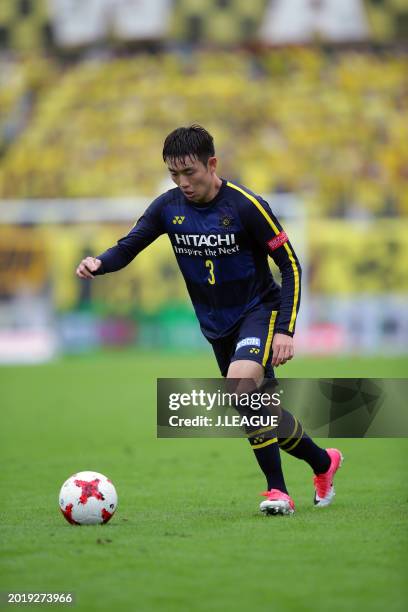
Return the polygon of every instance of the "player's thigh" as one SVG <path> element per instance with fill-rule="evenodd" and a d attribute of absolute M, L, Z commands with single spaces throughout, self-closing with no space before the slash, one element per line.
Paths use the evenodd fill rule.
<path fill-rule="evenodd" d="M 246 361 L 253 362 L 261 367 L 265 377 L 270 378 L 274 378 L 274 373 L 271 364 L 273 328 L 277 313 L 271 306 L 264 304 L 255 309 L 246 316 L 241 325 L 237 337 L 235 349 L 231 359 L 231 364 L 238 362 Z M 248 366 L 233 366 L 240 369 Z M 255 368 L 256 374 L 260 368 Z"/>
<path fill-rule="evenodd" d="M 236 343 L 236 334 L 223 338 L 211 341 L 211 343 L 217 362 L 219 368 L 222 376 L 225 377 L 227 376 L 228 370 L 231 360 L 232 355 L 234 354 Z"/>

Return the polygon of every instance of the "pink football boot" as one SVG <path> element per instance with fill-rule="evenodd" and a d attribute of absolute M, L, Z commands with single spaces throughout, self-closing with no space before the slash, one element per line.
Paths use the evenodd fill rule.
<path fill-rule="evenodd" d="M 331 460 L 331 464 L 327 472 L 314 476 L 314 484 L 315 490 L 314 503 L 315 507 L 323 507 L 327 506 L 332 502 L 335 495 L 335 491 L 333 483 L 334 476 L 343 463 L 343 454 L 337 449 L 328 448 L 326 450 Z"/>
<path fill-rule="evenodd" d="M 289 515 L 293 514 L 295 510 L 295 506 L 293 501 L 288 494 L 284 493 L 277 489 L 272 489 L 269 491 L 264 492 L 261 494 L 268 499 L 260 503 L 260 511 L 266 514 L 271 515 Z"/>

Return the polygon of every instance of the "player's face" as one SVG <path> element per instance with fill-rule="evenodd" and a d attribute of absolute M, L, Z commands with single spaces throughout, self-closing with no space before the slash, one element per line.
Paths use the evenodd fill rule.
<path fill-rule="evenodd" d="M 200 203 L 204 203 L 210 201 L 214 196 L 214 184 L 216 177 L 215 172 L 217 160 L 214 156 L 208 159 L 207 166 L 195 157 L 191 158 L 188 156 L 181 160 L 177 159 L 167 159 L 166 162 L 172 179 L 175 183 L 182 191 L 187 198 L 193 202 Z"/>

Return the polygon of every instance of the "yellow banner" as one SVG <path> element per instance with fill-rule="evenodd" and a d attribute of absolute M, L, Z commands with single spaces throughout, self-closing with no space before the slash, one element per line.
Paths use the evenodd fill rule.
<path fill-rule="evenodd" d="M 90 282 L 88 298 L 104 304 L 106 308 L 118 313 L 127 314 L 136 308 L 148 313 L 156 312 L 171 302 L 187 302 L 188 298 L 183 279 L 177 268 L 176 262 L 167 236 L 163 236 L 139 255 L 136 260 L 124 269 L 113 274 L 107 274 Z M 55 304 L 59 309 L 70 309 L 80 306 L 83 295 L 84 282 L 76 277 L 75 270 L 81 259 L 89 255 L 96 256 L 116 243 L 117 239 L 129 232 L 130 226 L 75 226 L 68 228 L 52 228 L 45 230 L 49 247 L 52 254 Z"/>
<path fill-rule="evenodd" d="M 23 292 L 33 295 L 39 293 L 44 289 L 48 276 L 47 251 L 39 233 L 28 228 L 16 228 L 0 226 L 0 295 L 5 296 L 11 296 Z"/>
<path fill-rule="evenodd" d="M 129 226 L 84 225 L 64 227 L 20 228 L 0 226 L 0 285 L 2 294 L 11 295 L 22 290 L 33 293 L 40 291 L 51 280 L 55 306 L 62 310 L 75 309 L 90 301 L 100 304 L 112 312 L 127 314 L 137 309 L 152 314 L 171 304 L 189 302 L 183 279 L 178 269 L 168 238 L 164 235 L 139 255 L 128 267 L 114 274 L 109 274 L 86 283 L 76 277 L 75 270 L 81 259 L 88 255 L 97 255 L 116 243 L 117 239 L 127 233 Z M 312 294 L 329 295 L 408 293 L 408 222 L 400 219 L 369 223 L 331 220 L 310 222 L 308 228 L 308 259 L 301 264 L 308 267 L 309 290 Z"/>
<path fill-rule="evenodd" d="M 408 293 L 408 222 L 403 219 L 389 219 L 372 222 L 327 220 L 323 221 L 314 221 L 309 224 L 309 287 L 312 293 L 336 295 L 347 294 L 355 294 Z"/>

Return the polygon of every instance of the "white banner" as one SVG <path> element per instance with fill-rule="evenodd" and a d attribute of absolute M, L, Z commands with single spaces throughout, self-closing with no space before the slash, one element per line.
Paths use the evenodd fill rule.
<path fill-rule="evenodd" d="M 125 39 L 160 39 L 166 34 L 168 29 L 172 4 L 170 0 L 112 0 L 113 4 L 113 29 L 118 38 Z"/>
<path fill-rule="evenodd" d="M 369 38 L 369 28 L 362 0 L 270 0 L 263 22 L 260 33 L 261 41 L 271 44 L 304 43 L 311 41 L 318 35 L 325 40 L 336 42 L 348 42 L 365 40 Z"/>
<path fill-rule="evenodd" d="M 108 14 L 111 0 L 49 0 L 49 7 L 56 41 L 59 45 L 64 46 L 72 47 L 94 43 L 104 38 L 107 32 Z"/>
<path fill-rule="evenodd" d="M 56 40 L 59 45 L 70 47 L 91 44 L 105 38 L 108 34 L 113 33 L 119 38 L 127 40 L 142 39 L 159 39 L 166 35 L 169 24 L 172 5 L 171 0 L 48 0 Z"/>

